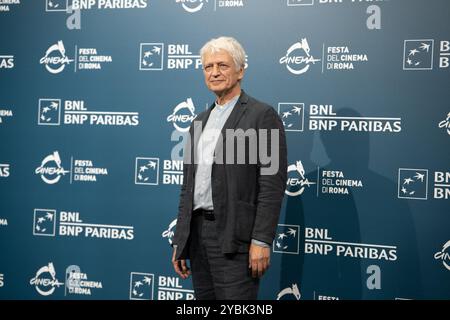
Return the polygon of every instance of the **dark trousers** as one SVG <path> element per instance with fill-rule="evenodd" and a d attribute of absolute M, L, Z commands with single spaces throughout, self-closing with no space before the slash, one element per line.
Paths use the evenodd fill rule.
<path fill-rule="evenodd" d="M 217 236 L 216 221 L 205 220 L 202 215 L 194 215 L 192 218 L 191 233 L 190 256 L 190 262 L 195 296 L 197 300 L 256 300 L 259 287 L 259 279 L 251 276 L 251 271 L 248 267 L 248 253 L 222 254 Z"/>

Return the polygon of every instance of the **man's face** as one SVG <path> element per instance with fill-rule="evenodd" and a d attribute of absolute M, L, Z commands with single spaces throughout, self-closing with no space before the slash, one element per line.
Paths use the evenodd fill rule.
<path fill-rule="evenodd" d="M 222 95 L 229 92 L 238 85 L 239 86 L 238 81 L 242 79 L 244 74 L 243 68 L 237 71 L 233 59 L 229 53 L 223 49 L 215 53 L 208 53 L 204 55 L 203 68 L 205 78 L 205 82 L 208 88 L 218 96 Z"/>

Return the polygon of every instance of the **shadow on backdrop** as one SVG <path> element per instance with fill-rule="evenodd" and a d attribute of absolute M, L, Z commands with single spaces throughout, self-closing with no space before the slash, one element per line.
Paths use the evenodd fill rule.
<path fill-rule="evenodd" d="M 323 167 L 310 171 L 313 166 L 311 162 L 305 162 L 305 180 L 317 183 L 306 188 L 300 196 L 287 196 L 285 218 L 282 224 L 300 225 L 300 250 L 298 255 L 290 254 L 282 254 L 280 288 L 292 287 L 295 283 L 302 295 L 302 299 L 317 299 L 321 296 L 334 297 L 341 299 L 393 299 L 397 298 L 420 299 L 421 287 L 420 270 L 415 228 L 411 214 L 406 202 L 397 198 L 397 184 L 369 168 L 370 150 L 370 134 L 366 132 L 320 131 L 320 138 L 330 162 Z M 322 172 L 327 171 L 341 171 L 346 179 L 362 180 L 362 188 L 348 188 L 348 194 L 338 194 L 322 193 Z M 337 115 L 343 117 L 362 117 L 354 110 L 346 108 L 337 111 Z M 389 253 L 390 248 L 357 245 L 357 244 L 391 246 L 396 247 L 393 253 Z M 366 249 L 362 255 L 356 248 L 368 248 L 373 248 L 371 257 Z M 303 158 L 310 155 L 312 142 L 307 150 L 302 150 Z M 346 249 L 337 256 L 337 246 L 342 246 Z M 325 254 L 326 244 L 331 244 L 332 250 Z M 296 188 L 289 186 L 288 191 Z M 375 275 L 373 270 L 380 270 Z"/>

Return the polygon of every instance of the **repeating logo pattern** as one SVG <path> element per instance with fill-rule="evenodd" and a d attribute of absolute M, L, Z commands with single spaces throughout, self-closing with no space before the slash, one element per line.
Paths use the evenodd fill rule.
<path fill-rule="evenodd" d="M 130 276 L 130 300 L 153 300 L 154 288 L 154 278 L 155 278 L 154 274 L 144 273 L 132 272 Z"/>
<path fill-rule="evenodd" d="M 426 39 L 424 40 L 405 40 L 404 47 L 404 70 L 433 70 L 433 58 L 434 40 L 430 39 Z"/>
<path fill-rule="evenodd" d="M 426 200 L 428 196 L 428 170 L 422 169 L 410 169 L 405 168 L 399 169 L 398 182 L 398 198 L 417 199 Z"/>
<path fill-rule="evenodd" d="M 296 225 L 279 224 L 277 230 L 275 238 L 273 244 L 273 252 L 280 253 L 295 254 L 299 254 L 299 239 L 300 226 Z"/>
<path fill-rule="evenodd" d="M 135 177 L 135 184 L 150 185 L 159 185 L 159 158 L 154 158 L 138 157 L 136 158 Z"/>

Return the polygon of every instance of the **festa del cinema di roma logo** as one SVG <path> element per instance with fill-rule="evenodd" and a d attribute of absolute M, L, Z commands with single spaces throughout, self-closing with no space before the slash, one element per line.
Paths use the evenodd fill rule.
<path fill-rule="evenodd" d="M 209 2 L 209 0 L 176 0 L 177 3 L 181 3 L 182 6 L 184 10 L 190 13 L 194 13 L 199 11 L 203 8 L 204 4 Z"/>
<path fill-rule="evenodd" d="M 311 64 L 322 61 L 320 59 L 316 59 L 311 55 L 310 51 L 310 47 L 307 39 L 302 37 L 301 41 L 295 43 L 288 48 L 286 55 L 280 58 L 279 63 L 281 64 L 285 64 L 288 71 L 295 75 L 300 75 L 306 73 L 309 69 Z"/>
<path fill-rule="evenodd" d="M 66 51 L 64 46 L 63 41 L 59 40 L 56 44 L 51 45 L 47 50 L 44 56 L 40 60 L 40 64 L 44 64 L 47 71 L 53 74 L 57 74 L 63 71 L 67 65 L 74 61 L 73 59 L 69 59 L 66 55 Z"/>
<path fill-rule="evenodd" d="M 54 184 L 58 182 L 62 178 L 60 177 L 70 172 L 62 168 L 62 162 L 58 151 L 56 151 L 51 154 L 45 157 L 42 161 L 40 167 L 36 168 L 35 173 L 41 175 L 42 180 L 48 184 Z M 57 166 L 51 166 L 52 163 Z"/>
<path fill-rule="evenodd" d="M 36 290 L 40 295 L 44 296 L 48 296 L 54 293 L 55 289 L 63 285 L 63 283 L 59 281 L 56 277 L 56 272 L 54 266 L 52 262 L 47 265 L 42 267 L 37 271 L 35 276 L 30 281 L 30 285 L 35 286 Z"/>

